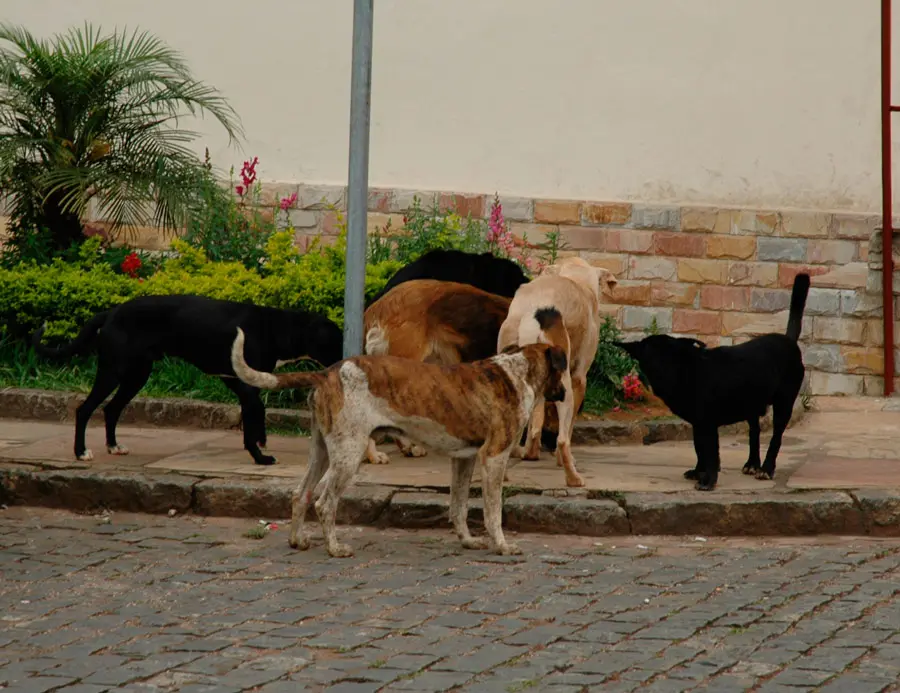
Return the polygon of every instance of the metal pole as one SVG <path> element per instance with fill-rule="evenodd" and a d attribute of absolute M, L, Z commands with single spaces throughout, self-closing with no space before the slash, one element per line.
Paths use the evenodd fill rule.
<path fill-rule="evenodd" d="M 363 349 L 364 290 L 367 243 L 367 213 L 372 47 L 373 43 L 373 0 L 354 0 L 351 82 L 348 195 L 348 220 L 344 314 L 344 330 L 343 353 L 345 358 L 361 354 Z"/>
<path fill-rule="evenodd" d="M 883 221 L 882 225 L 883 243 L 883 273 L 882 282 L 883 304 L 884 395 L 889 396 L 893 393 L 894 377 L 894 317 L 893 294 L 893 265 L 892 248 L 893 244 L 892 207 L 892 113 L 895 109 L 891 103 L 891 69 L 892 65 L 891 44 L 891 8 L 892 0 L 881 0 L 881 55 L 882 61 L 881 92 L 882 144 L 882 187 Z"/>

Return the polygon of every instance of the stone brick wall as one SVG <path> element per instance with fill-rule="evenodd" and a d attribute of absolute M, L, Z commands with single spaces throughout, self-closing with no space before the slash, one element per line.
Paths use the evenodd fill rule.
<path fill-rule="evenodd" d="M 628 337 L 640 337 L 654 322 L 662 332 L 699 338 L 711 346 L 741 343 L 755 335 L 785 329 L 792 281 L 800 270 L 813 276 L 801 337 L 810 389 L 815 394 L 882 395 L 883 387 L 880 217 L 799 210 L 756 210 L 611 202 L 552 200 L 500 196 L 504 212 L 513 233 L 534 243 L 543 242 L 550 231 L 559 231 L 568 253 L 578 255 L 613 272 L 620 282 L 610 303 L 604 307 Z M 264 185 L 263 200 L 268 204 L 297 191 L 299 200 L 290 213 L 299 247 L 304 248 L 318 235 L 326 242 L 337 235 L 337 215 L 329 207 L 345 208 L 345 188 L 333 186 L 273 183 Z M 425 206 L 435 201 L 444 209 L 479 217 L 488 215 L 490 195 L 374 189 L 370 190 L 368 224 L 370 233 L 390 222 L 395 230 L 403 227 L 403 214 L 417 194 Z M 168 244 L 155 230 L 143 229 L 130 241 L 144 247 L 159 248 Z M 894 277 L 895 293 L 900 292 L 899 272 Z M 900 266 L 900 242 L 894 260 Z"/>
<path fill-rule="evenodd" d="M 605 309 L 628 337 L 641 337 L 654 321 L 662 332 L 699 338 L 711 346 L 736 344 L 762 333 L 785 330 L 792 282 L 797 272 L 808 271 L 813 277 L 801 338 L 811 391 L 815 394 L 881 395 L 884 389 L 880 282 L 881 268 L 879 217 L 798 210 L 756 210 L 500 197 L 513 233 L 537 244 L 544 241 L 549 231 L 559 231 L 569 253 L 578 255 L 613 272 L 621 282 Z M 402 215 L 417 194 L 425 205 L 435 199 L 442 208 L 482 217 L 487 215 L 492 197 L 486 195 L 400 190 L 371 190 L 369 197 L 369 231 L 391 221 L 393 228 L 402 228 Z M 294 219 L 300 247 L 318 234 L 336 234 L 334 214 L 323 207 L 320 200 L 343 207 L 344 189 L 300 185 Z"/>

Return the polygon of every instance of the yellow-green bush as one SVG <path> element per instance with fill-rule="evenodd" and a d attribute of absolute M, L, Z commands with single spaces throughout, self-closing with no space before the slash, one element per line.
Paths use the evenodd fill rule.
<path fill-rule="evenodd" d="M 0 328 L 12 337 L 24 338 L 46 321 L 48 337 L 71 338 L 92 315 L 137 296 L 152 295 L 194 294 L 286 309 L 306 310 L 326 315 L 339 324 L 343 324 L 344 278 L 344 244 L 300 255 L 293 248 L 286 234 L 275 234 L 269 244 L 269 261 L 263 272 L 248 269 L 239 263 L 209 262 L 202 253 L 177 240 L 173 245 L 178 255 L 166 261 L 161 270 L 143 281 L 117 274 L 106 264 L 97 261 L 98 244 L 86 243 L 80 263 L 70 264 L 58 261 L 50 265 L 25 264 L 0 271 Z M 392 260 L 367 267 L 366 297 L 377 294 L 400 265 Z"/>

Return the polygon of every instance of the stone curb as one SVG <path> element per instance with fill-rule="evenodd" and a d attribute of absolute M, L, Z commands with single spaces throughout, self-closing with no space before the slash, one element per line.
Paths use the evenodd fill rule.
<path fill-rule="evenodd" d="M 211 429 L 234 429 L 240 422 L 240 407 L 233 405 L 178 398 L 135 398 L 122 414 L 121 423 L 169 427 Z M 575 421 L 572 444 L 585 445 L 634 443 L 651 444 L 664 441 L 692 440 L 691 426 L 677 417 L 631 423 L 597 420 Z M 8 388 L 0 390 L 0 418 L 10 418 L 57 422 L 73 422 L 76 409 L 85 398 L 85 394 L 31 389 Z M 269 425 L 294 426 L 308 430 L 310 425 L 309 412 L 304 409 L 267 409 L 267 421 Z M 742 423 L 720 428 L 720 435 L 746 432 L 746 423 Z M 797 399 L 790 425 L 794 425 L 804 418 L 805 410 Z M 771 427 L 771 412 L 760 421 L 764 432 Z M 102 413 L 99 408 L 92 419 L 102 420 Z"/>
<path fill-rule="evenodd" d="M 740 493 L 605 493 L 564 495 L 559 491 L 539 495 L 523 493 L 507 497 L 504 502 L 504 526 L 511 531 L 594 536 L 636 535 L 739 536 L 792 536 L 816 534 L 900 536 L 900 490 L 866 490 Z M 55 470 L 20 464 L 4 464 L 0 469 L 0 502 L 10 505 L 29 505 L 67 509 L 78 512 L 117 511 L 153 513 L 193 513 L 198 515 L 272 519 L 288 518 L 295 481 L 230 478 L 199 478 L 177 474 L 148 475 L 84 470 Z M 449 495 L 445 489 L 431 491 L 376 485 L 359 484 L 350 489 L 339 506 L 339 522 L 406 528 L 448 528 Z M 474 528 L 483 525 L 483 503 L 476 496 L 470 500 L 469 518 Z"/>

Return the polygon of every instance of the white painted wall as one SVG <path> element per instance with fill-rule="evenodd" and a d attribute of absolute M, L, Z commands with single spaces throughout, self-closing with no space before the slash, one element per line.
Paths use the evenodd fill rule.
<path fill-rule="evenodd" d="M 879 110 L 879 0 L 376 0 L 371 185 L 565 198 L 686 202 L 877 211 L 880 205 Z M 346 179 L 352 1 L 344 0 L 2 0 L 2 17 L 45 35 L 84 21 L 150 29 L 184 52 L 199 77 L 221 87 L 241 115 L 248 135 L 243 154 L 260 156 L 263 179 L 342 184 Z M 206 140 L 218 165 L 241 164 L 242 154 L 227 149 L 219 131 Z M 900 78 L 894 92 L 900 102 Z"/>

